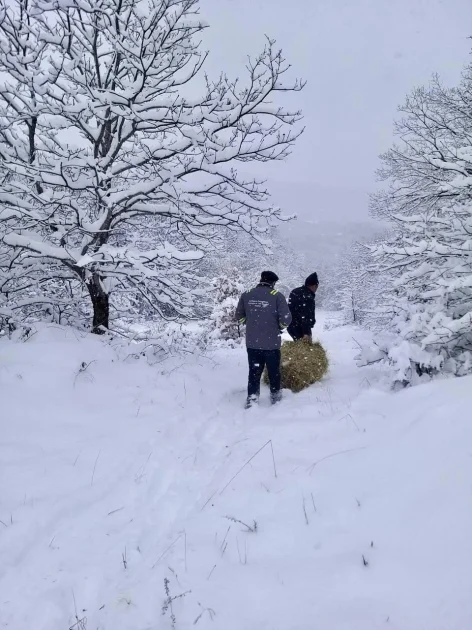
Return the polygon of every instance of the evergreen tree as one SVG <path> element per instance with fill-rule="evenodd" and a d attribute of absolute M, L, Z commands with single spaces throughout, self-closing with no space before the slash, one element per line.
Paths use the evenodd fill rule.
<path fill-rule="evenodd" d="M 388 189 L 375 196 L 372 205 L 374 214 L 384 220 L 388 219 L 393 227 L 391 236 L 373 250 L 379 272 L 392 280 L 391 289 L 385 294 L 385 308 L 392 313 L 391 329 L 402 341 L 389 355 L 396 354 L 395 362 L 401 363 L 404 376 L 445 369 L 459 375 L 472 372 L 472 64 L 465 69 L 460 86 L 453 88 L 444 88 L 436 76 L 429 87 L 415 90 L 400 109 L 404 117 L 396 124 L 395 129 L 399 142 L 382 157 L 383 167 L 380 172 L 382 179 L 390 181 Z"/>

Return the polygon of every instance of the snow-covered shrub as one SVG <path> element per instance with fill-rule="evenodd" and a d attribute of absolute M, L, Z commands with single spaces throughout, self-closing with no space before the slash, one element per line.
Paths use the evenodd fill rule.
<path fill-rule="evenodd" d="M 121 360 L 135 360 L 144 359 L 151 364 L 158 363 L 171 356 L 175 356 L 191 354 L 201 354 L 205 352 L 208 344 L 205 331 L 201 324 L 194 322 L 160 322 L 156 325 L 148 326 L 144 324 L 138 325 L 130 325 L 120 321 L 115 325 L 114 330 L 107 333 L 110 342 Z"/>
<path fill-rule="evenodd" d="M 235 320 L 235 313 L 239 299 L 245 287 L 243 280 L 237 269 L 233 269 L 229 275 L 221 276 L 212 281 L 213 308 L 208 323 L 208 331 L 207 336 L 210 343 L 217 344 L 220 342 L 225 342 L 230 345 L 236 345 L 243 337 L 240 324 Z"/>
<path fill-rule="evenodd" d="M 439 374 L 443 367 L 443 360 L 440 355 L 435 355 L 421 348 L 418 344 L 410 343 L 397 334 L 384 333 L 377 335 L 370 345 L 361 345 L 358 353 L 355 359 L 358 366 L 362 367 L 378 363 L 383 364 L 388 375 L 388 380 L 395 391 L 399 389 L 428 380 L 432 376 Z"/>
<path fill-rule="evenodd" d="M 472 119 L 472 64 L 465 69 L 460 85 L 452 89 L 444 88 L 436 77 L 429 87 L 415 90 L 401 109 L 404 116 L 396 125 L 396 133 L 401 141 L 384 155 L 380 176 L 390 182 L 390 187 L 373 198 L 373 213 L 392 224 L 392 235 L 373 249 L 379 273 L 392 279 L 385 296 L 384 310 L 391 313 L 389 329 L 399 338 L 387 355 L 405 374 L 411 366 L 410 374 L 441 371 L 462 375 L 472 371 Z"/>
<path fill-rule="evenodd" d="M 377 248 L 376 254 L 388 272 L 393 268 L 397 270 L 392 293 L 387 297 L 386 306 L 392 313 L 391 328 L 403 339 L 436 357 L 434 364 L 459 376 L 470 372 L 472 365 L 472 255 L 469 231 L 472 227 L 472 203 L 470 207 L 452 208 L 439 234 L 436 227 L 437 214 L 431 221 L 430 217 L 410 217 L 395 241 L 390 241 Z M 442 216 L 447 214 L 443 209 Z"/>
<path fill-rule="evenodd" d="M 5 298 L 0 290 L 0 334 L 4 333 L 4 332 L 8 326 L 8 323 L 13 319 L 13 314 L 9 308 L 7 307 Z"/>
<path fill-rule="evenodd" d="M 7 311 L 0 308 L 0 337 L 7 335 L 10 339 L 12 334 L 16 328 L 16 323 L 12 316 L 7 313 Z"/>

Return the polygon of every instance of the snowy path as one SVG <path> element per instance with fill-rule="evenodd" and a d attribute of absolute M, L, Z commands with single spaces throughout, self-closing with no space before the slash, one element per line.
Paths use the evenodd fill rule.
<path fill-rule="evenodd" d="M 207 357 L 149 367 L 143 362 L 121 362 L 100 340 L 53 328 L 42 331 L 25 344 L 0 343 L 1 442 L 0 447 L 0 629 L 66 630 L 74 625 L 81 630 L 154 630 L 174 627 L 231 630 L 372 630 L 385 627 L 397 630 L 464 630 L 472 626 L 472 536 L 472 428 L 468 412 L 472 398 L 472 379 L 437 382 L 394 395 L 377 388 L 379 376 L 374 368 L 359 370 L 353 360 L 356 332 L 346 328 L 319 334 L 331 357 L 331 375 L 322 383 L 296 396 L 288 395 L 279 407 L 242 411 L 247 363 L 243 351 L 220 351 Z M 165 577 L 172 597 L 191 591 L 172 602 L 172 609 L 162 616 Z M 93 361 L 84 373 L 75 376 L 82 361 Z"/>

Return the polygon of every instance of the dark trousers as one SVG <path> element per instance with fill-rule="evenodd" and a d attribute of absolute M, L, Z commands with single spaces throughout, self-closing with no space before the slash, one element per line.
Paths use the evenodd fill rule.
<path fill-rule="evenodd" d="M 287 332 L 288 332 L 294 341 L 298 340 L 303 338 L 306 333 L 304 332 L 303 327 L 301 324 L 293 323 L 288 326 Z"/>
<path fill-rule="evenodd" d="M 280 362 L 281 358 L 280 349 L 270 350 L 253 349 L 247 348 L 249 367 L 248 390 L 248 396 L 258 395 L 260 391 L 260 381 L 265 367 L 267 367 L 271 393 L 279 392 L 281 384 Z"/>

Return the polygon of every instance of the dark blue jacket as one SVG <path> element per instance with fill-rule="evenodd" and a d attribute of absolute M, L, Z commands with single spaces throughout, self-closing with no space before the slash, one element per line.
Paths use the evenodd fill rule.
<path fill-rule="evenodd" d="M 315 315 L 315 294 L 305 286 L 303 286 L 293 290 L 290 294 L 288 304 L 292 317 L 291 328 L 299 333 L 300 336 L 307 335 L 311 335 L 312 329 L 316 322 Z"/>
<path fill-rule="evenodd" d="M 235 316 L 241 324 L 246 324 L 246 344 L 249 349 L 275 350 L 281 347 L 281 333 L 290 323 L 291 317 L 285 297 L 271 286 L 263 283 L 241 295 Z"/>

